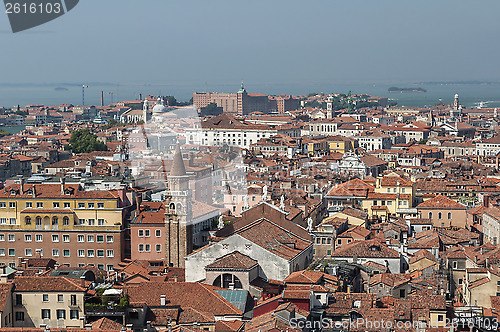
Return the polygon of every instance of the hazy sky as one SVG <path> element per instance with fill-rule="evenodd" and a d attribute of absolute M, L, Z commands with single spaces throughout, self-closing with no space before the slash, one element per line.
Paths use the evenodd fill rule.
<path fill-rule="evenodd" d="M 1 60 L 0 84 L 23 82 L 139 82 L 187 84 L 238 82 L 243 79 L 254 84 L 263 83 L 367 82 L 453 80 L 500 80 L 500 45 L 498 38 L 500 31 L 500 0 L 422 0 L 415 1 L 393 0 L 246 0 L 81 0 L 77 7 L 58 19 L 29 31 L 11 34 L 6 14 L 0 13 Z"/>

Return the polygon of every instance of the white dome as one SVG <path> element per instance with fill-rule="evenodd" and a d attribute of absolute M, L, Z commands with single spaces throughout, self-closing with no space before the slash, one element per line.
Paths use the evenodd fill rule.
<path fill-rule="evenodd" d="M 454 98 L 457 99 L 459 98 L 459 95 L 457 94 L 455 94 Z"/>
<path fill-rule="evenodd" d="M 153 107 L 153 113 L 163 113 L 165 110 L 166 109 L 164 105 L 160 104 L 158 104 Z"/>

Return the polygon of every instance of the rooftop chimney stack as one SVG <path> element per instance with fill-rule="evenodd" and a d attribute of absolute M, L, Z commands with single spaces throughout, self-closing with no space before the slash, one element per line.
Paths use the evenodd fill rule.
<path fill-rule="evenodd" d="M 64 195 L 65 185 L 65 178 L 63 177 L 60 178 L 61 190 L 61 195 Z"/>
<path fill-rule="evenodd" d="M 22 195 L 24 192 L 24 183 L 25 181 L 23 176 L 20 180 L 20 194 Z"/>

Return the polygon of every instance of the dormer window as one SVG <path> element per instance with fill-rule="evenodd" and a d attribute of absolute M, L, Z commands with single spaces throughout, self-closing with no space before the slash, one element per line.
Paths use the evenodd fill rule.
<path fill-rule="evenodd" d="M 380 251 L 380 247 L 376 245 L 372 245 L 370 248 L 371 251 Z"/>
<path fill-rule="evenodd" d="M 10 193 L 10 195 L 16 195 L 17 193 L 17 191 L 15 190 L 11 190 Z"/>
<path fill-rule="evenodd" d="M 33 193 L 34 192 L 30 189 L 28 189 L 26 193 L 28 194 L 26 195 L 32 195 Z"/>

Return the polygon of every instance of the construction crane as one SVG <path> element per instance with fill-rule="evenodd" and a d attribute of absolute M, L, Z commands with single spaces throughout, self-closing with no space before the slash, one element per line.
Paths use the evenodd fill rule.
<path fill-rule="evenodd" d="M 106 93 L 109 95 L 111 95 L 111 103 L 113 103 L 114 102 L 113 97 L 115 93 L 118 93 L 115 91 L 110 91 Z"/>
<path fill-rule="evenodd" d="M 89 88 L 88 87 L 87 85 L 82 85 L 82 106 L 86 105 L 85 104 L 84 99 L 84 94 L 85 88 Z"/>

